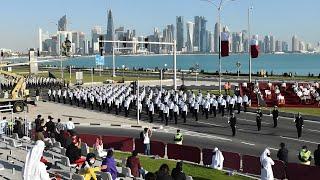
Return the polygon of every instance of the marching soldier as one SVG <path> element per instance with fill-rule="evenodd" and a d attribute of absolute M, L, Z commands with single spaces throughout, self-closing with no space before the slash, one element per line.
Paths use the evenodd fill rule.
<path fill-rule="evenodd" d="M 62 94 L 61 89 L 58 89 L 57 93 L 58 99 L 58 103 L 60 103 L 61 95 Z"/>
<path fill-rule="evenodd" d="M 194 109 L 194 115 L 197 122 L 198 120 L 199 106 L 199 103 L 197 102 L 195 102 Z"/>
<path fill-rule="evenodd" d="M 67 91 L 65 89 L 63 92 L 63 102 L 65 105 L 66 101 Z"/>
<path fill-rule="evenodd" d="M 298 135 L 298 139 L 301 137 L 303 125 L 304 123 L 304 121 L 302 117 L 300 112 L 299 112 L 294 122 L 295 122 Z"/>
<path fill-rule="evenodd" d="M 208 117 L 210 110 L 210 104 L 209 100 L 206 100 L 204 106 L 204 108 L 206 119 L 208 119 Z"/>
<path fill-rule="evenodd" d="M 177 124 L 179 113 L 179 108 L 177 104 L 175 104 L 173 110 L 174 116 L 175 124 Z"/>
<path fill-rule="evenodd" d="M 56 90 L 54 89 L 52 93 L 53 98 L 53 102 L 55 102 L 56 94 Z"/>
<path fill-rule="evenodd" d="M 237 106 L 238 114 L 240 114 L 240 112 L 243 101 L 242 97 L 239 95 L 237 98 Z"/>
<path fill-rule="evenodd" d="M 214 116 L 215 118 L 217 113 L 218 104 L 217 100 L 215 98 L 213 99 L 212 108 Z"/>
<path fill-rule="evenodd" d="M 245 94 L 243 97 L 243 102 L 244 112 L 247 112 L 247 108 L 249 100 L 248 96 Z"/>
<path fill-rule="evenodd" d="M 262 113 L 261 108 L 259 108 L 256 115 L 256 119 L 258 131 L 262 130 L 261 129 L 261 123 L 263 114 Z"/>
<path fill-rule="evenodd" d="M 188 107 L 186 103 L 183 104 L 182 113 L 182 117 L 184 121 L 184 123 L 186 123 L 186 119 L 187 115 Z"/>
<path fill-rule="evenodd" d="M 52 91 L 49 87 L 48 93 L 48 97 L 49 101 L 51 101 L 51 97 Z"/>
<path fill-rule="evenodd" d="M 220 107 L 222 115 L 223 118 L 225 114 L 226 103 L 226 100 L 223 98 L 222 98 Z"/>
<path fill-rule="evenodd" d="M 228 123 L 229 123 L 232 130 L 232 136 L 235 136 L 236 132 L 236 121 L 237 121 L 234 113 L 232 113 L 232 115 L 229 120 Z"/>
<path fill-rule="evenodd" d="M 150 122 L 151 123 L 153 123 L 154 107 L 153 102 L 150 102 L 148 111 Z"/>
<path fill-rule="evenodd" d="M 279 114 L 279 112 L 276 105 L 275 107 L 274 105 L 274 108 L 272 112 L 273 120 L 274 122 L 274 126 L 272 127 L 276 128 L 277 127 L 277 123 Z"/>
<path fill-rule="evenodd" d="M 170 106 L 166 105 L 165 106 L 163 113 L 165 117 L 165 125 L 167 126 L 168 125 L 169 111 L 169 107 Z"/>

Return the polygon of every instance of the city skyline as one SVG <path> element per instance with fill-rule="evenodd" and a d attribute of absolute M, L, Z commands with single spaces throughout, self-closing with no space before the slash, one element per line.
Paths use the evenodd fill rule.
<path fill-rule="evenodd" d="M 4 7 L 8 6 L 8 8 L 4 8 L 4 13 L 10 10 L 12 6 L 19 12 L 6 18 L 1 27 L 3 31 L 0 36 L 0 48 L 8 48 L 25 51 L 31 47 L 37 47 L 38 28 L 42 27 L 44 31 L 55 32 L 57 28 L 56 22 L 63 14 L 67 14 L 68 20 L 68 30 L 83 31 L 87 36 L 87 40 L 92 28 L 97 25 L 102 26 L 102 31 L 106 31 L 107 8 L 113 10 L 114 24 L 114 29 L 123 26 L 130 29 L 135 29 L 138 35 L 145 35 L 152 34 L 154 28 L 162 29 L 169 24 L 176 24 L 176 16 L 182 16 L 184 23 L 184 34 L 186 34 L 186 22 L 193 21 L 194 16 L 202 16 L 206 18 L 207 30 L 214 32 L 214 26 L 216 19 L 217 12 L 210 4 L 201 1 L 191 0 L 186 1 L 176 0 L 171 3 L 169 7 L 157 2 L 151 3 L 144 0 L 134 3 L 130 1 L 123 0 L 117 1 L 101 1 L 93 0 L 90 7 L 97 10 L 93 13 L 90 9 L 83 11 L 88 3 L 84 1 L 81 5 L 73 0 L 63 3 L 66 5 L 59 8 L 55 8 L 62 0 L 55 0 L 54 3 L 36 3 L 34 7 L 36 11 L 30 13 L 31 9 L 23 8 L 26 3 L 22 2 L 18 4 L 13 2 L 4 2 Z M 269 3 L 253 1 L 255 2 L 240 1 L 229 2 L 223 10 L 222 17 L 222 24 L 226 25 L 230 28 L 232 32 L 239 32 L 246 29 L 247 23 L 246 14 L 247 8 L 250 4 L 254 4 L 254 9 L 252 21 L 252 30 L 253 34 L 266 35 L 273 35 L 277 40 L 286 41 L 290 44 L 293 35 L 297 35 L 301 39 L 314 45 L 320 40 L 315 39 L 318 33 L 313 22 L 305 18 L 310 17 L 319 19 L 319 15 L 314 12 L 316 8 L 307 3 L 299 4 L 299 9 L 304 9 L 308 8 L 308 13 L 293 13 L 297 9 L 296 5 L 289 4 L 293 8 L 282 12 L 281 7 L 288 6 L 289 1 L 281 2 L 270 1 Z M 272 8 L 276 3 L 277 7 L 272 13 L 266 14 L 266 9 Z M 278 16 L 278 20 L 288 18 L 286 22 L 282 24 L 276 19 L 270 17 Z M 167 8 L 160 11 L 163 13 L 157 18 L 159 10 L 162 6 Z M 144 13 L 137 11 L 142 7 L 146 12 Z M 30 24 L 24 28 L 16 28 L 25 24 Z M 23 18 L 27 18 L 32 17 L 29 21 L 23 21 Z M 46 9 L 47 6 L 53 6 L 53 8 Z M 195 7 L 191 9 L 186 9 L 191 6 Z M 37 1 L 31 0 L 30 4 Z M 126 5 L 131 8 L 123 8 Z M 158 4 L 159 8 L 153 8 Z M 299 27 L 295 24 L 299 21 Z M 233 10 L 237 10 L 236 15 Z M 151 11 L 155 14 L 147 13 Z M 283 29 L 285 25 L 288 29 Z M 140 20 L 135 17 L 139 16 Z M 306 28 L 307 31 L 301 30 Z M 11 31 L 7 30 L 11 27 Z M 60 14 L 64 11 L 66 13 Z M 271 19 L 273 23 L 270 24 Z M 278 10 L 280 11 L 280 17 Z M 234 18 L 235 14 L 237 18 Z M 296 26 L 296 28 L 291 27 Z"/>

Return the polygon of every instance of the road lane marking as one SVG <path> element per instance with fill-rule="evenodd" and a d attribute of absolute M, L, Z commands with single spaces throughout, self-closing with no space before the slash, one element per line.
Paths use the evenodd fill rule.
<path fill-rule="evenodd" d="M 306 129 L 307 130 L 312 132 L 316 132 L 320 133 L 320 131 L 318 130 Z"/>
<path fill-rule="evenodd" d="M 255 144 L 250 143 L 246 142 L 242 142 L 240 143 L 252 146 L 255 146 Z"/>
<path fill-rule="evenodd" d="M 278 149 L 269 147 L 268 149 L 276 151 L 278 151 Z"/>
<path fill-rule="evenodd" d="M 226 127 L 221 125 L 210 123 L 202 122 L 198 121 L 199 124 L 204 124 L 213 126 L 222 127 Z"/>
<path fill-rule="evenodd" d="M 310 141 L 299 139 L 293 138 L 282 136 L 280 136 L 280 138 L 292 140 L 296 141 L 309 143 L 314 144 L 320 144 L 317 142 Z"/>

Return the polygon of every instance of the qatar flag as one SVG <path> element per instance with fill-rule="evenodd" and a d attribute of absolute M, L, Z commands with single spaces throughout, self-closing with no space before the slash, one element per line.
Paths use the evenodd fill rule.
<path fill-rule="evenodd" d="M 253 58 L 257 58 L 259 55 L 259 48 L 258 41 L 255 37 L 255 39 L 252 39 L 250 44 L 251 56 Z"/>
<path fill-rule="evenodd" d="M 222 32 L 221 35 L 221 56 L 224 57 L 229 56 L 229 33 L 227 32 Z"/>

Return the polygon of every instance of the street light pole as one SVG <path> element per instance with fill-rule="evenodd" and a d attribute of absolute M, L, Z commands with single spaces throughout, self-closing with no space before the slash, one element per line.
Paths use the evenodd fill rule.
<path fill-rule="evenodd" d="M 219 41 L 219 93 L 221 94 L 222 89 L 221 85 L 222 87 L 222 79 L 221 68 L 222 70 L 221 65 L 221 4 L 223 3 L 220 3 L 220 6 L 218 8 L 218 25 Z"/>
<path fill-rule="evenodd" d="M 174 45 L 173 46 L 174 61 L 173 63 L 174 67 L 174 89 L 176 92 L 177 88 L 177 80 L 176 77 L 177 79 L 176 75 L 177 71 L 176 67 L 177 69 L 176 64 L 176 40 L 173 40 Z"/>
<path fill-rule="evenodd" d="M 253 7 L 249 7 L 248 10 L 248 37 L 249 35 L 248 42 L 248 47 L 249 63 L 249 81 L 251 84 L 252 80 L 252 65 L 251 50 L 250 46 L 251 40 L 251 36 L 250 21 L 250 15 L 252 8 Z"/>

